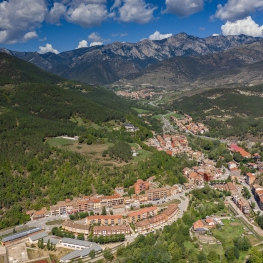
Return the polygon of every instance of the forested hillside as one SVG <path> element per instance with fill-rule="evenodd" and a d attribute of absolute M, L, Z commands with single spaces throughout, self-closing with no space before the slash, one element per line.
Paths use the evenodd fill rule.
<path fill-rule="evenodd" d="M 146 179 L 155 174 L 161 184 L 174 184 L 180 182 L 186 182 L 180 171 L 186 166 L 192 167 L 196 163 L 171 157 L 164 153 L 155 151 L 142 144 L 142 141 L 152 134 L 143 121 L 133 114 L 128 102 L 121 99 L 112 92 L 99 87 L 91 87 L 63 81 L 59 78 L 59 84 L 52 84 L 49 78 L 42 83 L 25 83 L 24 79 L 13 83 L 11 76 L 0 88 L 0 183 L 1 187 L 0 196 L 0 229 L 25 222 L 28 218 L 24 212 L 29 209 L 40 209 L 44 206 L 48 207 L 60 200 L 95 193 L 107 195 L 113 193 L 113 189 L 118 185 L 122 185 L 127 188 L 134 184 L 138 178 Z M 119 145 L 125 145 L 126 142 L 139 144 L 148 151 L 152 151 L 150 159 L 137 163 L 132 163 L 118 168 L 105 166 L 98 162 L 92 162 L 89 157 L 74 152 L 52 147 L 46 142 L 47 138 L 64 135 L 72 136 L 78 135 L 85 145 L 91 137 L 94 141 L 104 136 L 109 142 Z M 108 124 L 110 120 L 120 125 L 125 121 L 131 122 L 140 129 L 134 134 L 125 131 L 124 127 L 118 130 L 110 129 Z M 9 64 L 13 72 L 19 72 L 23 70 L 19 67 L 21 61 L 15 61 L 13 65 Z M 113 146 L 109 151 L 115 159 L 124 154 L 115 151 Z M 93 125 L 104 128 L 96 130 L 89 128 Z M 74 119 L 82 120 L 83 125 L 76 123 Z M 38 73 L 35 67 L 37 77 L 42 75 L 42 70 Z M 123 160 L 128 162 L 129 156 Z"/>
<path fill-rule="evenodd" d="M 210 127 L 210 131 L 209 134 L 213 137 L 221 137 L 223 138 L 231 136 L 237 136 L 243 139 L 248 134 L 258 137 L 263 135 L 263 119 L 262 121 L 263 110 L 262 106 L 263 102 L 263 84 L 251 87 L 230 89 L 212 89 L 195 95 L 182 97 L 174 101 L 171 107 L 179 112 L 183 112 L 191 115 L 195 120 L 202 121 Z"/>

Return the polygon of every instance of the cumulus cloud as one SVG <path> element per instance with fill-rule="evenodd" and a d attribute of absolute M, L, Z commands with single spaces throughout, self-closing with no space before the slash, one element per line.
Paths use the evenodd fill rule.
<path fill-rule="evenodd" d="M 151 35 L 150 34 L 149 39 L 152 40 L 161 40 L 172 36 L 172 34 L 170 33 L 166 34 L 162 34 L 158 31 L 156 31 Z"/>
<path fill-rule="evenodd" d="M 94 32 L 92 33 L 88 36 L 88 39 L 93 42 L 101 42 L 102 40 L 102 39 L 99 34 L 100 33 Z"/>
<path fill-rule="evenodd" d="M 94 46 L 98 46 L 103 45 L 103 42 L 92 42 L 90 45 L 90 47 Z"/>
<path fill-rule="evenodd" d="M 211 18 L 220 18 L 220 19 L 229 21 L 234 22 L 234 21 L 243 19 L 247 17 L 252 13 L 258 10 L 263 8 L 263 1 L 261 0 L 228 0 L 228 1 L 224 6 L 220 4 L 217 6 L 217 10 L 215 15 Z"/>
<path fill-rule="evenodd" d="M 20 41 L 24 41 L 30 37 L 30 34 L 26 36 L 26 34 L 30 29 L 31 33 L 36 28 L 44 21 L 47 10 L 45 0 L 11 0 L 9 1 L 4 1 L 0 2 L 0 43 L 15 43 Z"/>
<path fill-rule="evenodd" d="M 51 9 L 47 16 L 47 21 L 51 23 L 58 23 L 60 21 L 61 17 L 65 15 L 67 9 L 65 8 L 67 7 L 60 3 L 54 3 L 54 5 Z"/>
<path fill-rule="evenodd" d="M 235 21 L 237 22 L 233 22 L 227 21 L 223 26 L 222 24 L 221 28 L 223 35 L 238 35 L 243 34 L 255 37 L 263 37 L 263 25 L 261 26 L 259 26 L 249 15 L 247 18 L 240 20 Z"/>
<path fill-rule="evenodd" d="M 195 13 L 199 12 L 203 10 L 204 2 L 204 0 L 166 0 L 165 2 L 166 6 L 166 10 L 163 12 L 167 13 L 171 13 L 181 17 L 185 17 Z"/>
<path fill-rule="evenodd" d="M 80 41 L 76 49 L 87 47 L 88 47 L 88 42 L 85 40 L 81 40 L 83 41 Z"/>
<path fill-rule="evenodd" d="M 48 44 L 47 42 L 46 46 L 39 46 L 39 50 L 38 53 L 43 54 L 49 52 L 51 52 L 57 54 L 59 53 L 58 50 L 54 49 L 51 44 Z"/>
<path fill-rule="evenodd" d="M 33 32 L 29 32 L 25 34 L 23 38 L 25 41 L 35 38 L 39 37 L 38 36 L 36 32 L 37 31 L 31 31 Z"/>
<path fill-rule="evenodd" d="M 211 35 L 213 36 L 219 36 L 220 34 L 215 33 L 213 34 Z"/>
<path fill-rule="evenodd" d="M 148 23 L 153 17 L 153 12 L 158 8 L 151 4 L 147 4 L 144 0 L 124 0 L 120 1 L 115 1 L 113 8 L 118 7 L 118 17 L 117 19 L 123 22 L 133 22 L 141 24 Z"/>
<path fill-rule="evenodd" d="M 96 26 L 100 25 L 102 21 L 106 19 L 108 15 L 107 9 L 105 4 L 86 4 L 82 3 L 76 7 L 71 6 L 68 10 L 66 16 L 67 21 L 77 24 L 81 25 L 83 27 L 89 27 Z"/>

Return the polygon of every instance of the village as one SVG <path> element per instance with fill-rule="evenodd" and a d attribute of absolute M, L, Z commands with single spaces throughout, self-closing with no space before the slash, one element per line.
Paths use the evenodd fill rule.
<path fill-rule="evenodd" d="M 238 163 L 234 161 L 227 162 L 227 166 L 217 167 L 216 162 L 207 158 L 205 154 L 200 151 L 194 151 L 189 145 L 187 136 L 180 134 L 162 134 L 149 139 L 148 144 L 159 151 L 163 151 L 172 156 L 181 156 L 185 155 L 191 160 L 196 161 L 197 165 L 192 167 L 186 167 L 181 171 L 187 182 L 181 185 L 165 186 L 160 187 L 154 175 L 146 180 L 138 179 L 132 188 L 134 193 L 129 196 L 123 186 L 119 186 L 114 189 L 114 194 L 109 196 L 100 195 L 84 196 L 63 201 L 49 207 L 45 207 L 38 211 L 34 210 L 27 211 L 32 223 L 57 217 L 66 219 L 60 225 L 61 230 L 72 234 L 76 239 L 60 237 L 50 233 L 47 228 L 37 227 L 2 238 L 2 243 L 9 255 L 9 262 L 13 262 L 10 250 L 14 245 L 29 242 L 29 244 L 50 243 L 57 248 L 69 248 L 74 250 L 60 257 L 60 262 L 68 262 L 73 259 L 89 257 L 92 250 L 99 255 L 107 246 L 94 242 L 100 237 L 105 237 L 118 239 L 131 241 L 140 234 L 144 235 L 162 229 L 167 225 L 171 224 L 183 215 L 187 208 L 189 200 L 187 195 L 191 190 L 204 187 L 208 183 L 212 188 L 229 194 L 228 204 L 233 203 L 249 222 L 249 215 L 252 210 L 263 209 L 263 186 L 253 183 L 263 171 L 263 164 L 260 159 L 260 155 L 256 153 L 252 155 L 236 144 L 226 145 L 232 154 L 238 152 L 241 156 L 253 160 L 246 165 L 256 172 L 242 174 Z M 222 221 L 217 217 L 208 217 L 194 223 L 191 231 L 201 239 L 206 232 L 218 225 L 223 226 Z M 242 192 L 245 185 L 249 187 L 252 197 L 247 201 Z M 187 126 L 182 126 L 194 133 L 201 133 L 206 131 L 204 126 L 197 125 L 200 129 L 191 129 Z M 74 220 L 73 215 L 88 213 L 83 220 Z M 191 123 L 191 119 L 187 118 L 181 124 Z M 92 234 L 94 238 L 93 242 L 87 240 Z M 253 208 L 253 199 L 257 206 Z M 84 239 L 79 239 L 80 234 Z M 26 260 L 16 262 L 28 262 Z M 130 128 L 129 124 L 126 129 Z"/>

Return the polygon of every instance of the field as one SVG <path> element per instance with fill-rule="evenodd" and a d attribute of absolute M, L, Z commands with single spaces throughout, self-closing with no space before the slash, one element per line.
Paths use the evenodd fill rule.
<path fill-rule="evenodd" d="M 51 138 L 47 140 L 47 142 L 49 145 L 54 147 L 67 146 L 71 145 L 76 144 L 76 141 L 68 139 L 62 138 Z"/>
<path fill-rule="evenodd" d="M 52 220 L 54 221 L 49 221 L 44 224 L 48 225 L 58 225 L 62 224 L 65 220 Z"/>
<path fill-rule="evenodd" d="M 165 116 L 166 119 L 170 119 L 171 115 L 172 116 L 176 118 L 181 118 L 185 116 L 180 114 L 175 113 L 171 113 L 166 115 Z"/>
<path fill-rule="evenodd" d="M 146 159 L 152 155 L 152 153 L 148 151 L 144 150 L 139 150 L 137 151 L 139 154 L 140 155 L 133 157 L 133 161 L 136 162 L 138 162 Z"/>
<path fill-rule="evenodd" d="M 134 110 L 139 114 L 149 113 L 150 111 L 142 109 L 136 108 L 131 108 Z"/>

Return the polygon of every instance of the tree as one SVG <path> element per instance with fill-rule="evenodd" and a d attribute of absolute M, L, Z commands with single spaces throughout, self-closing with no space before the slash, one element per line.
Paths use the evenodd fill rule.
<path fill-rule="evenodd" d="M 104 206 L 103 205 L 101 215 L 107 215 L 106 207 Z"/>
<path fill-rule="evenodd" d="M 218 260 L 219 259 L 219 255 L 214 251 L 212 251 L 214 250 L 210 251 L 207 257 L 209 261 L 214 262 Z"/>
<path fill-rule="evenodd" d="M 89 252 L 89 256 L 92 260 L 93 259 L 95 258 L 95 254 L 96 254 L 94 249 Z"/>
<path fill-rule="evenodd" d="M 247 251 L 251 248 L 251 244 L 248 238 L 246 237 L 238 237 L 233 240 L 235 247 L 236 247 L 240 250 L 243 251 Z"/>
<path fill-rule="evenodd" d="M 115 258 L 114 257 L 110 249 L 109 248 L 105 248 L 103 252 L 103 256 L 107 261 L 111 261 Z"/>
<path fill-rule="evenodd" d="M 85 240 L 84 235 L 83 233 L 80 233 L 77 237 L 78 240 Z"/>
<path fill-rule="evenodd" d="M 47 245 L 47 249 L 50 250 L 51 250 L 51 246 L 50 239 L 48 239 Z"/>

